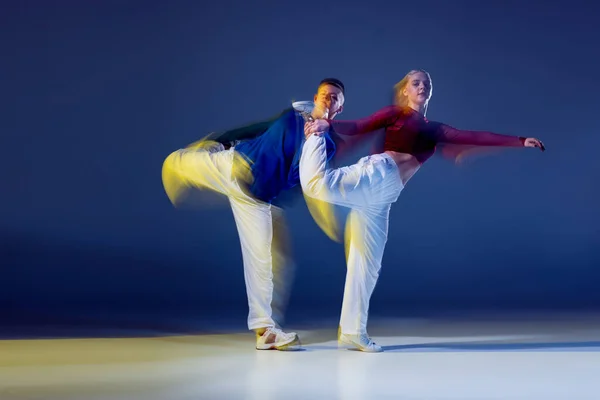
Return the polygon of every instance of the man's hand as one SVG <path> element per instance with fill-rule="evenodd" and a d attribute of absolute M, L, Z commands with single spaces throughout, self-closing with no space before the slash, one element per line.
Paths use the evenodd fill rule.
<path fill-rule="evenodd" d="M 306 139 L 312 134 L 319 136 L 323 135 L 324 133 L 328 131 L 330 126 L 327 120 L 319 119 L 311 122 L 306 122 L 304 128 L 304 132 Z"/>
<path fill-rule="evenodd" d="M 541 141 L 535 138 L 526 138 L 524 142 L 524 147 L 536 147 L 541 149 L 541 151 L 545 151 L 545 147 Z"/>

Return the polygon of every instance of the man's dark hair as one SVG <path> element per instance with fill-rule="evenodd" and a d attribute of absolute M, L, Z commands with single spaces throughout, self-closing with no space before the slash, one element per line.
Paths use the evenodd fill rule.
<path fill-rule="evenodd" d="M 325 84 L 333 85 L 334 86 L 340 89 L 345 96 L 345 88 L 343 83 L 339 80 L 335 78 L 325 78 L 320 82 L 319 87 Z"/>

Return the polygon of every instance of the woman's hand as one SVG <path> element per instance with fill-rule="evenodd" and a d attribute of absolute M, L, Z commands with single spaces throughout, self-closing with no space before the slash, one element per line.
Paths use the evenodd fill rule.
<path fill-rule="evenodd" d="M 526 138 L 524 142 L 524 147 L 536 147 L 541 149 L 541 151 L 545 151 L 545 147 L 542 142 L 538 139 L 534 138 Z"/>

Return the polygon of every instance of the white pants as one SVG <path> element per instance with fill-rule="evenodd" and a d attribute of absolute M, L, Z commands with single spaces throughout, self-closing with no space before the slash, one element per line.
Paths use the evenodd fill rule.
<path fill-rule="evenodd" d="M 189 187 L 210 189 L 229 197 L 241 244 L 245 281 L 249 307 L 248 326 L 250 330 L 278 325 L 274 320 L 280 321 L 283 316 L 282 311 L 288 299 L 286 287 L 289 283 L 289 274 L 293 266 L 288 255 L 286 226 L 281 209 L 251 197 L 242 190 L 237 180 L 232 175 L 234 160 L 239 160 L 233 147 L 228 150 L 214 151 L 187 149 L 176 151 L 167 157 L 163 165 L 162 175 L 164 188 L 174 204 L 181 191 Z"/>
<path fill-rule="evenodd" d="M 346 234 L 347 272 L 340 324 L 342 334 L 357 334 L 366 333 L 369 303 L 379 275 L 388 233 L 389 214 L 392 203 L 396 202 L 404 186 L 403 186 L 397 166 L 391 157 L 384 153 L 361 158 L 355 165 L 334 169 L 327 168 L 325 137 L 312 135 L 305 141 L 300 162 L 300 180 L 305 195 L 324 201 L 351 208 Z"/>

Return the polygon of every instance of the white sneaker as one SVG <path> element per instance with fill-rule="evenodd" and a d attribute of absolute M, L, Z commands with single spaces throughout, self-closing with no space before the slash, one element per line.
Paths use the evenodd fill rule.
<path fill-rule="evenodd" d="M 349 345 L 355 347 L 361 351 L 374 353 L 375 352 L 381 352 L 383 351 L 382 347 L 378 345 L 365 333 L 358 335 L 353 335 L 340 333 L 338 339 L 339 344 L 344 345 Z"/>
<path fill-rule="evenodd" d="M 297 334 L 294 332 L 285 333 L 280 329 L 273 327 L 269 327 L 264 333 L 263 335 L 257 335 L 256 350 L 297 350 L 300 346 L 300 342 Z"/>

